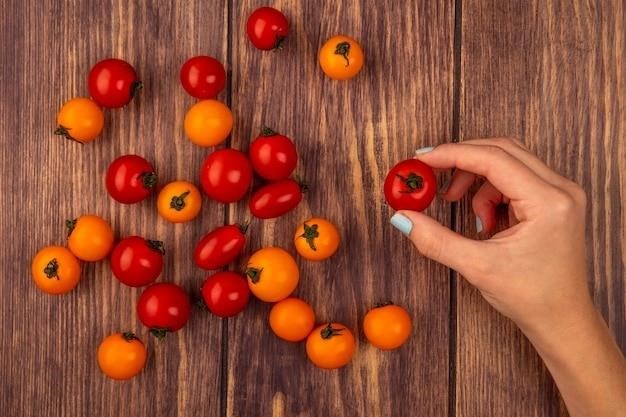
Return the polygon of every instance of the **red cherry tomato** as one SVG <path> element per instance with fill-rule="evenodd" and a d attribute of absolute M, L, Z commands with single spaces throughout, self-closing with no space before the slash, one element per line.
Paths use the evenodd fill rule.
<path fill-rule="evenodd" d="M 149 240 L 136 236 L 132 236 L 122 239 L 114 248 L 111 255 L 111 268 L 114 275 L 120 282 L 132 287 L 138 287 L 147 285 L 153 282 L 161 273 L 163 266 L 163 243 L 159 241 Z"/>
<path fill-rule="evenodd" d="M 94 101 L 102 107 L 109 108 L 118 108 L 128 104 L 131 100 L 142 87 L 142 83 L 138 81 L 135 69 L 128 62 L 118 59 L 105 59 L 93 66 L 88 77 L 88 87 L 89 93 Z"/>
<path fill-rule="evenodd" d="M 208 277 L 202 285 L 201 292 L 204 301 L 209 310 L 214 314 L 220 317 L 230 317 L 239 313 L 245 309 L 249 299 L 249 288 L 247 282 L 242 275 L 232 272 L 225 271 L 216 273 Z"/>
<path fill-rule="evenodd" d="M 250 210 L 253 216 L 262 219 L 267 219 L 279 217 L 294 209 L 301 201 L 303 191 L 306 191 L 306 185 L 299 183 L 292 179 L 287 179 L 264 185 L 252 194 L 249 204 Z"/>
<path fill-rule="evenodd" d="M 203 189 L 209 197 L 219 202 L 226 203 L 230 203 L 235 202 L 243 198 L 249 190 L 252 180 L 252 168 L 248 159 L 245 154 L 237 150 L 227 148 L 216 151 L 210 154 L 203 163 L 200 174 L 200 181 Z"/>
<path fill-rule="evenodd" d="M 267 180 L 274 181 L 288 178 L 294 170 L 297 164 L 297 152 L 294 144 L 291 139 L 283 135 L 278 134 L 266 127 L 262 129 L 262 134 L 253 141 L 250 147 L 249 153 L 251 162 L 254 169 L 258 175 Z"/>
<path fill-rule="evenodd" d="M 140 320 L 145 326 L 149 327 L 152 334 L 158 338 L 163 338 L 169 332 L 174 332 L 182 328 L 188 321 L 191 309 L 190 301 L 186 292 L 177 284 L 165 283 L 155 283 L 146 288 L 140 296 L 137 305 L 137 313 Z"/>
<path fill-rule="evenodd" d="M 131 204 L 139 202 L 147 198 L 154 189 L 157 182 L 157 176 L 153 167 L 148 161 L 141 157 L 136 155 L 124 155 L 114 160 L 109 166 L 106 175 L 105 181 L 107 190 L 111 197 L 117 201 L 124 204 Z"/>
<path fill-rule="evenodd" d="M 280 48 L 282 43 L 288 34 L 289 30 L 289 24 L 285 16 L 279 11 L 270 7 L 262 7 L 255 10 L 249 17 L 246 25 L 246 29 L 248 37 L 254 46 L 261 50 L 270 50 Z"/>
<path fill-rule="evenodd" d="M 392 168 L 387 175 L 384 185 L 384 195 L 389 205 L 395 210 L 403 210 L 422 211 L 428 207 L 436 194 L 437 186 L 435 175 L 431 167 L 421 161 L 414 159 L 409 159 L 399 163 Z"/>
<path fill-rule="evenodd" d="M 245 233 L 248 225 L 228 225 L 219 227 L 202 237 L 196 246 L 194 252 L 194 262 L 201 268 L 209 270 L 222 268 L 236 259 L 241 253 L 245 245 Z"/>
<path fill-rule="evenodd" d="M 183 88 L 192 96 L 199 99 L 210 99 L 214 98 L 224 89 L 226 81 L 226 73 L 222 64 L 214 58 L 207 56 L 195 56 L 186 61 L 183 65 L 180 72 L 180 78 Z"/>

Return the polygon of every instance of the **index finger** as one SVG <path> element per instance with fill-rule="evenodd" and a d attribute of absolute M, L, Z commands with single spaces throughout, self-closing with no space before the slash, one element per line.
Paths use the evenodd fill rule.
<path fill-rule="evenodd" d="M 550 192 L 550 185 L 531 170 L 521 161 L 499 147 L 495 146 L 474 145 L 462 143 L 449 143 L 437 146 L 432 151 L 416 155 L 416 158 L 437 169 L 445 169 L 458 168 L 487 178 L 498 190 L 511 199 L 531 199 L 538 196 L 542 199 Z"/>

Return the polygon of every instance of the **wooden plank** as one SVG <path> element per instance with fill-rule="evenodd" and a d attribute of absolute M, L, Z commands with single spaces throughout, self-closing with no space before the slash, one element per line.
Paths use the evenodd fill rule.
<path fill-rule="evenodd" d="M 460 129 L 462 138 L 511 135 L 520 138 L 556 171 L 579 182 L 587 191 L 589 199 L 587 231 L 589 268 L 595 301 L 614 332 L 622 349 L 626 348 L 624 269 L 626 254 L 623 246 L 625 217 L 622 205 L 625 192 L 626 154 L 623 140 L 626 130 L 624 44 L 624 2 L 532 1 L 463 0 L 462 23 L 462 88 Z M 459 278 L 458 284 L 457 351 L 457 416 L 554 416 L 566 414 L 553 382 L 532 347 L 511 322 L 500 316 L 485 303 L 478 293 Z M 457 220 L 463 232 L 469 235 L 475 234 L 474 217 L 466 200 L 461 206 Z"/>
<path fill-rule="evenodd" d="M 131 207 L 123 207 L 107 197 L 102 176 L 112 158 L 127 153 L 138 153 L 155 162 L 162 182 L 179 179 L 197 180 L 199 166 L 206 153 L 185 139 L 182 130 L 184 111 L 194 101 L 183 91 L 178 79 L 179 68 L 187 57 L 201 53 L 213 55 L 224 61 L 227 54 L 227 1 L 146 2 L 69 0 L 64 2 L 3 1 L 1 36 L 4 47 L 1 70 L 3 90 L 0 106 L 0 122 L 4 131 L 0 145 L 2 161 L 1 190 L 8 197 L 0 214 L 1 235 L 13 241 L 0 246 L 0 310 L 2 350 L 0 357 L 0 408 L 11 415 L 82 416 L 92 415 L 109 416 L 127 415 L 164 416 L 220 416 L 220 377 L 221 321 L 206 314 L 196 314 L 185 329 L 156 344 L 136 318 L 135 303 L 140 291 L 121 286 L 111 274 L 108 262 L 85 265 L 82 281 L 75 291 L 63 297 L 51 297 L 36 290 L 30 279 L 30 259 L 41 246 L 64 243 L 63 219 L 93 212 L 111 220 L 118 235 L 139 234 L 164 240 L 167 252 L 165 270 L 160 280 L 174 281 L 193 291 L 198 289 L 205 274 L 194 268 L 190 255 L 196 240 L 208 229 L 224 222 L 224 208 L 205 200 L 202 218 L 189 225 L 169 225 L 156 215 L 155 198 Z M 94 143 L 83 146 L 53 136 L 55 112 L 66 99 L 86 93 L 86 78 L 91 65 L 110 55 L 133 62 L 146 86 L 138 100 L 124 109 L 106 112 L 105 133 Z M 94 357 L 101 338 L 113 331 L 132 329 L 149 341 L 150 358 L 143 374 L 127 383 L 112 382 L 100 374 Z"/>
<path fill-rule="evenodd" d="M 387 224 L 392 211 L 385 206 L 381 192 L 385 173 L 396 162 L 411 156 L 416 148 L 448 141 L 452 130 L 453 5 L 449 2 L 416 1 L 395 3 L 391 8 L 374 1 L 322 2 L 277 1 L 274 5 L 286 14 L 292 25 L 291 34 L 280 52 L 262 52 L 253 48 L 244 35 L 246 17 L 264 1 L 243 0 L 234 7 L 232 24 L 233 72 L 232 104 L 236 120 L 232 147 L 246 150 L 264 123 L 295 139 L 300 155 L 298 171 L 311 185 L 311 191 L 295 212 L 273 221 L 252 221 L 248 250 L 278 244 L 295 254 L 291 241 L 297 225 L 312 215 L 327 217 L 339 225 L 344 240 L 341 249 L 330 261 L 315 264 L 298 258 L 302 279 L 295 293 L 312 304 L 320 321 L 337 320 L 345 323 L 358 335 L 364 314 L 376 301 L 390 299 L 407 307 L 414 317 L 414 335 L 408 344 L 397 352 L 385 353 L 375 350 L 361 338 L 358 353 L 352 364 L 339 371 L 320 371 L 307 361 L 303 344 L 281 343 L 266 325 L 270 306 L 256 301 L 243 315 L 229 322 L 227 416 L 236 416 L 440 416 L 448 415 L 448 329 L 449 299 L 448 270 L 419 256 L 411 245 Z M 348 82 L 338 82 L 325 78 L 317 63 L 317 50 L 328 37 L 341 32 L 361 40 L 367 61 L 362 74 Z M 429 212 L 443 222 L 449 221 L 449 207 L 438 201 Z M 231 223 L 250 217 L 246 204 L 240 204 L 231 213 Z"/>

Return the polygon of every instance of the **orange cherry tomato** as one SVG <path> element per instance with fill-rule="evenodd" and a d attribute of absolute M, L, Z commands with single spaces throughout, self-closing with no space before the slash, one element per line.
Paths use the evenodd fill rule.
<path fill-rule="evenodd" d="M 58 126 L 54 133 L 79 142 L 84 143 L 90 142 L 96 138 L 102 131 L 104 124 L 104 115 L 100 107 L 92 100 L 88 98 L 75 98 L 66 102 L 62 107 L 57 115 L 57 122 Z"/>
<path fill-rule="evenodd" d="M 287 297 L 293 292 L 297 285 L 299 280 L 299 272 L 297 264 L 291 255 L 283 249 L 275 247 L 269 247 L 257 251 L 249 259 L 246 272 L 248 284 L 252 293 L 258 298 L 263 301 L 270 302 L 277 302 Z"/>
<path fill-rule="evenodd" d="M 332 79 L 339 80 L 345 80 L 355 77 L 360 71 L 364 63 L 364 53 L 357 41 L 349 37 L 341 35 L 337 35 L 330 38 L 322 47 L 319 52 L 319 59 L 320 65 L 325 74 Z"/>
<path fill-rule="evenodd" d="M 40 250 L 35 256 L 32 262 L 31 267 L 33 279 L 38 288 L 49 294 L 63 294 L 72 290 L 78 283 L 80 279 L 81 268 L 79 262 L 76 258 L 67 248 L 59 246 L 49 246 Z"/>
<path fill-rule="evenodd" d="M 185 133 L 191 141 L 197 145 L 205 147 L 214 146 L 220 144 L 227 138 L 231 131 L 233 126 L 233 117 L 229 108 L 223 103 L 219 101 L 210 99 L 212 100 L 202 100 L 193 105 L 187 112 L 184 121 L 184 129 Z"/>
<path fill-rule="evenodd" d="M 66 225 L 68 229 L 68 237 L 67 241 L 68 247 L 73 254 L 78 258 L 85 261 L 97 261 L 105 258 L 112 248 L 114 240 L 114 235 L 110 225 L 107 221 L 98 216 L 92 215 L 84 215 L 72 220 L 67 220 Z"/>
<path fill-rule="evenodd" d="M 192 183 L 185 181 L 175 181 L 169 183 L 163 187 L 158 196 L 157 201 L 157 205 L 158 213 L 165 219 L 173 223 L 181 223 L 191 221 L 200 213 L 202 202 L 202 197 L 197 187 Z"/>
<path fill-rule="evenodd" d="M 306 259 L 318 261 L 326 259 L 333 255 L 339 247 L 340 241 L 340 236 L 336 227 L 330 222 L 321 218 L 311 218 L 297 228 L 294 238 L 294 244 L 298 253 Z"/>
<path fill-rule="evenodd" d="M 412 327 L 412 322 L 410 316 L 406 310 L 399 306 L 391 304 L 375 308 L 369 311 L 364 317 L 363 326 L 365 336 L 372 345 L 384 350 L 390 350 L 398 348 L 406 342 L 410 335 Z"/>
<path fill-rule="evenodd" d="M 270 312 L 269 319 L 270 327 L 277 336 L 287 341 L 296 342 L 303 340 L 309 335 L 315 324 L 315 315 L 313 310 L 309 304 L 298 298 L 290 297 L 276 303 L 272 308 Z"/>
<path fill-rule="evenodd" d="M 306 345 L 306 350 L 308 357 L 312 363 L 321 368 L 326 369 L 334 369 L 342 367 L 348 364 L 352 358 L 356 348 L 356 343 L 353 334 L 345 325 L 338 323 L 328 323 L 320 326 L 314 329 L 307 338 Z"/>
<path fill-rule="evenodd" d="M 107 376 L 116 380 L 124 380 L 129 379 L 138 374 L 144 367 L 147 357 L 147 352 L 144 344 L 136 335 L 130 332 L 116 333 L 110 335 L 103 340 L 99 346 L 97 354 L 97 361 L 102 372 Z"/>

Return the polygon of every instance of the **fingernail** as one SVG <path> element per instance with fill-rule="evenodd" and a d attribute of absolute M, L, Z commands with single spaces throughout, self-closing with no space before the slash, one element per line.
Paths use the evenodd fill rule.
<path fill-rule="evenodd" d="M 477 233 L 481 233 L 483 229 L 483 225 L 481 220 L 477 215 L 475 223 L 476 225 L 476 231 Z"/>
<path fill-rule="evenodd" d="M 413 227 L 412 223 L 409 218 L 400 213 L 396 213 L 391 217 L 390 221 L 393 226 L 405 235 L 409 235 Z"/>
<path fill-rule="evenodd" d="M 415 155 L 424 154 L 430 152 L 434 150 L 434 147 L 430 146 L 432 147 L 424 147 L 420 148 L 415 151 Z"/>

